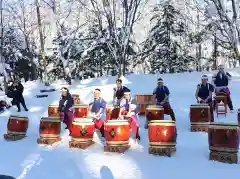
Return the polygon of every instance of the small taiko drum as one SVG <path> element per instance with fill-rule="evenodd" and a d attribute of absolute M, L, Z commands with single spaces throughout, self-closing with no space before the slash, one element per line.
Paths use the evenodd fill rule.
<path fill-rule="evenodd" d="M 75 110 L 75 116 L 76 118 L 80 118 L 87 117 L 88 113 L 88 107 L 90 106 L 86 105 L 82 104 L 83 105 L 76 105 L 74 106 Z"/>
<path fill-rule="evenodd" d="M 154 105 L 148 105 L 146 109 L 146 119 L 147 121 L 156 120 L 163 120 L 164 118 L 164 108 L 162 106 Z"/>
<path fill-rule="evenodd" d="M 56 117 L 60 116 L 59 107 L 59 105 L 49 105 L 48 108 L 48 116 L 51 117 Z"/>
<path fill-rule="evenodd" d="M 210 153 L 210 159 L 212 160 L 216 160 L 221 162 L 236 163 L 237 163 L 237 158 L 238 158 L 237 154 L 239 149 L 239 140 L 240 130 L 237 124 L 223 123 L 212 123 L 209 127 L 208 134 L 208 138 Z"/>
<path fill-rule="evenodd" d="M 27 117 L 14 116 L 10 116 L 8 121 L 7 128 L 7 135 L 14 135 L 25 136 L 28 128 L 28 124 L 29 120 Z"/>
<path fill-rule="evenodd" d="M 129 120 L 108 120 L 104 125 L 104 132 L 107 146 L 127 146 L 129 145 L 130 131 L 130 127 L 128 121 Z"/>
<path fill-rule="evenodd" d="M 79 105 L 80 103 L 80 95 L 78 94 L 73 94 L 72 96 L 74 100 L 74 105 Z"/>
<path fill-rule="evenodd" d="M 39 132 L 39 134 L 40 138 L 53 139 L 60 138 L 61 128 L 61 121 L 60 117 L 42 117 L 40 121 Z"/>
<path fill-rule="evenodd" d="M 195 104 L 190 106 L 190 115 L 189 113 L 191 126 L 191 131 L 202 131 L 207 132 L 208 130 L 209 124 L 211 121 L 211 115 L 210 106 L 207 104 Z"/>
<path fill-rule="evenodd" d="M 148 128 L 149 147 L 149 150 L 159 148 L 159 153 L 163 152 L 164 149 L 169 150 L 169 154 L 170 153 L 176 150 L 176 137 L 177 135 L 176 130 L 176 126 L 175 121 L 169 120 L 151 120 L 153 121 L 149 121 Z M 152 152 L 150 151 L 149 151 L 150 153 Z"/>
<path fill-rule="evenodd" d="M 143 94 L 141 95 L 136 95 L 135 98 L 137 103 L 142 103 L 152 101 L 152 96 L 154 95 L 147 95 Z"/>
<path fill-rule="evenodd" d="M 87 118 L 76 118 L 72 123 L 72 141 L 83 142 L 83 143 L 86 142 L 93 141 L 93 137 L 95 128 L 93 120 L 93 118 L 89 118 L 89 117 Z"/>

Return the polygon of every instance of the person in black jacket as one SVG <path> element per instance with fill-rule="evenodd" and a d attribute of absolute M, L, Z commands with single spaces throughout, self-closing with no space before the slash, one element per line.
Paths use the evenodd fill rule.
<path fill-rule="evenodd" d="M 119 105 L 120 105 L 120 101 L 124 96 L 124 92 L 129 90 L 127 87 L 122 85 L 122 81 L 121 79 L 117 79 L 116 82 L 116 86 L 118 87 L 114 88 L 113 103 Z"/>
<path fill-rule="evenodd" d="M 11 98 L 13 98 L 12 103 L 12 105 L 16 105 L 18 109 L 18 112 L 21 112 L 21 109 L 20 104 L 22 104 L 22 105 L 26 112 L 27 111 L 29 110 L 27 109 L 23 95 L 23 92 L 24 88 L 20 81 L 14 81 L 16 82 L 11 83 L 13 82 L 10 83 L 8 88 L 8 92 L 7 96 Z"/>

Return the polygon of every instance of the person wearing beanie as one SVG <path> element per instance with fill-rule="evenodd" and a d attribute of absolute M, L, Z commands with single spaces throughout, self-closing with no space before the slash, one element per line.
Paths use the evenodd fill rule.
<path fill-rule="evenodd" d="M 204 103 L 209 105 L 210 106 L 211 118 L 211 122 L 214 122 L 214 118 L 212 102 L 212 94 L 214 91 L 214 86 L 209 83 L 208 82 L 208 77 L 207 75 L 203 75 L 201 79 L 202 81 L 201 83 L 197 85 L 197 87 L 195 95 L 196 99 L 198 103 Z"/>
<path fill-rule="evenodd" d="M 163 79 L 161 78 L 160 77 L 157 81 L 157 87 L 154 89 L 153 94 L 153 103 L 157 105 L 161 105 L 164 109 L 164 114 L 169 115 L 170 115 L 172 120 L 175 121 L 176 119 L 175 120 L 175 115 L 173 109 L 172 109 L 170 104 L 169 101 L 169 97 L 170 93 L 168 88 L 166 87 L 168 86 L 163 85 Z M 145 128 L 147 128 L 147 124 L 146 123 Z"/>
<path fill-rule="evenodd" d="M 64 87 L 62 87 L 61 90 L 61 97 L 59 101 L 59 111 L 61 116 L 63 116 L 63 123 L 66 124 L 66 128 L 64 128 L 69 130 L 69 134 L 71 137 L 72 131 L 72 122 L 74 118 L 74 100 L 71 94 L 70 93 L 68 88 Z"/>
<path fill-rule="evenodd" d="M 118 105 L 120 104 L 120 100 L 124 97 L 124 91 L 129 90 L 126 86 L 123 86 L 122 81 L 121 79 L 117 79 L 116 82 L 116 88 L 114 88 L 113 103 L 114 104 Z"/>
<path fill-rule="evenodd" d="M 130 89 L 125 89 L 124 91 L 124 95 L 122 99 L 120 101 L 120 107 L 119 118 L 121 118 L 125 115 L 127 117 L 129 117 L 128 120 L 129 123 L 133 133 L 135 139 L 139 140 L 140 142 L 139 127 L 139 121 L 136 109 L 132 110 L 131 105 L 131 96 Z"/>
<path fill-rule="evenodd" d="M 104 121 L 106 118 L 106 104 L 107 104 L 105 100 L 101 97 L 101 90 L 97 88 L 97 89 L 94 90 L 94 97 L 93 102 L 89 104 L 89 116 L 92 116 L 94 119 L 95 126 L 100 132 L 103 138 L 104 136 Z"/>
<path fill-rule="evenodd" d="M 231 79 L 231 75 L 227 72 L 224 71 L 224 67 L 223 65 L 219 65 L 218 68 L 219 71 L 215 74 L 213 75 L 212 80 L 212 84 L 214 85 L 215 89 L 215 93 L 217 94 L 219 92 L 223 92 L 225 93 L 227 97 L 228 107 L 230 108 L 231 112 L 233 111 L 233 107 L 232 102 L 230 95 L 230 91 L 228 87 L 229 83 L 229 82 Z M 214 102 L 214 109 L 216 105 Z"/>

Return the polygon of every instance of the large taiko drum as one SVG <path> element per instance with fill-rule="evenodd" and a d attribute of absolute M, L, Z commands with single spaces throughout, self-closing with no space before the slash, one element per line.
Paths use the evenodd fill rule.
<path fill-rule="evenodd" d="M 114 119 L 117 119 L 119 115 L 120 109 L 118 106 L 111 105 L 107 105 L 106 110 L 106 121 Z"/>
<path fill-rule="evenodd" d="M 129 144 L 130 132 L 130 127 L 128 121 L 129 120 L 108 120 L 104 125 L 104 131 L 106 142 L 107 145 L 112 146 L 126 146 Z"/>
<path fill-rule="evenodd" d="M 209 127 L 208 133 L 208 137 L 209 147 L 210 151 L 224 152 L 231 153 L 238 153 L 239 147 L 239 138 L 240 132 L 239 128 L 237 124 L 223 123 L 218 123 L 214 122 L 216 123 L 211 123 L 211 125 Z"/>
<path fill-rule="evenodd" d="M 49 138 L 53 139 L 58 138 L 60 137 L 61 129 L 61 121 L 60 117 L 42 117 L 40 121 L 39 132 L 40 139 L 41 138 L 46 138 L 51 139 Z"/>
<path fill-rule="evenodd" d="M 10 116 L 8 121 L 7 128 L 7 134 L 12 135 L 20 135 L 25 136 L 28 128 L 28 124 L 29 120 L 27 117 L 14 116 Z"/>
<path fill-rule="evenodd" d="M 154 105 L 148 105 L 146 109 L 146 120 L 150 121 L 153 120 L 163 120 L 164 118 L 164 108 L 162 106 Z"/>
<path fill-rule="evenodd" d="M 49 105 L 48 108 L 48 116 L 51 117 L 56 117 L 60 116 L 59 107 L 59 105 Z"/>
<path fill-rule="evenodd" d="M 72 96 L 74 100 L 74 105 L 79 105 L 80 103 L 80 95 L 78 94 L 73 94 Z"/>
<path fill-rule="evenodd" d="M 75 116 L 76 118 L 80 118 L 87 117 L 88 113 L 88 105 L 82 104 L 80 105 L 76 105 L 74 106 L 75 110 Z"/>
<path fill-rule="evenodd" d="M 176 145 L 176 128 L 175 121 L 169 120 L 151 120 L 148 125 L 148 129 L 149 145 L 152 147 L 169 147 L 169 148 L 177 146 Z"/>
<path fill-rule="evenodd" d="M 149 95 L 143 94 L 141 95 L 136 95 L 135 98 L 137 103 L 143 103 L 147 102 L 152 101 L 152 96 L 154 95 L 147 94 Z"/>
<path fill-rule="evenodd" d="M 83 142 L 88 142 L 93 140 L 93 138 L 95 127 L 94 125 L 93 118 L 89 118 L 90 117 L 86 118 L 76 118 L 72 123 L 72 141 Z"/>

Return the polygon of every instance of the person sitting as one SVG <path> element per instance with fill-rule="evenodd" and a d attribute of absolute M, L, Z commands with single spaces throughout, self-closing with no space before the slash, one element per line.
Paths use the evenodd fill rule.
<path fill-rule="evenodd" d="M 65 87 L 61 88 L 61 97 L 59 103 L 59 109 L 60 113 L 63 118 L 63 123 L 67 124 L 65 129 L 67 129 L 69 130 L 69 134 L 71 137 L 72 131 L 72 122 L 74 118 L 74 100 L 71 94 L 70 93 L 68 88 Z"/>
<path fill-rule="evenodd" d="M 118 87 L 114 88 L 113 103 L 113 104 L 120 105 L 120 101 L 123 97 L 124 95 L 124 91 L 128 90 L 129 89 L 125 86 L 123 86 L 122 81 L 121 79 L 117 79 L 116 82 L 116 86 Z"/>
<path fill-rule="evenodd" d="M 215 93 L 217 94 L 219 92 L 224 92 L 226 94 L 228 106 L 230 109 L 232 113 L 233 110 L 233 106 L 232 101 L 230 95 L 230 91 L 228 87 L 229 83 L 229 82 L 231 79 L 231 75 L 227 72 L 224 71 L 224 67 L 223 65 L 219 65 L 218 69 L 220 70 L 215 74 L 213 75 L 212 79 L 212 83 L 215 88 Z M 214 103 L 214 109 L 216 105 L 216 104 L 215 100 Z"/>
<path fill-rule="evenodd" d="M 163 84 L 163 80 L 164 79 L 160 78 L 158 80 L 158 86 L 154 89 L 153 94 L 153 100 L 156 105 L 161 105 L 164 109 L 164 114 L 170 115 L 170 116 L 173 121 L 177 120 L 175 118 L 175 115 L 172 108 L 171 107 L 170 103 L 169 102 L 169 95 L 170 93 L 168 88 L 164 85 Z"/>
<path fill-rule="evenodd" d="M 201 79 L 202 81 L 202 83 L 197 85 L 197 87 L 195 95 L 196 98 L 198 103 L 204 103 L 209 105 L 210 107 L 211 118 L 211 122 L 215 121 L 214 120 L 213 108 L 212 103 L 212 94 L 214 91 L 214 86 L 209 83 L 208 82 L 208 77 L 207 75 L 203 75 Z"/>
<path fill-rule="evenodd" d="M 123 98 L 120 101 L 120 107 L 119 118 L 123 118 L 123 116 L 128 117 L 128 121 L 130 124 L 130 126 L 134 134 L 134 138 L 138 140 L 140 140 L 139 129 L 139 121 L 138 116 L 136 111 L 136 107 L 133 111 L 132 109 L 131 106 L 131 100 L 130 89 L 125 89 Z"/>
<path fill-rule="evenodd" d="M 107 104 L 105 100 L 101 97 L 101 90 L 99 89 L 95 89 L 94 92 L 94 98 L 93 102 L 89 104 L 89 113 L 88 115 L 93 117 L 94 119 L 95 126 L 100 132 L 103 138 L 104 136 L 104 127 L 103 122 L 106 118 L 106 104 Z"/>

